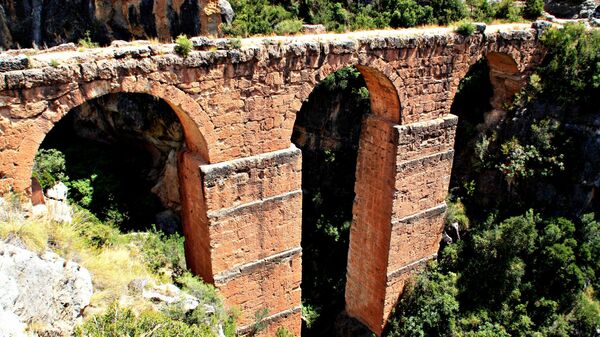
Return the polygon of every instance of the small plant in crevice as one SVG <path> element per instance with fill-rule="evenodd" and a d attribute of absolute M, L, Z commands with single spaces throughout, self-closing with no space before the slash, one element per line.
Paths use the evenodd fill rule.
<path fill-rule="evenodd" d="M 179 55 L 185 58 L 188 57 L 193 48 L 193 44 L 191 40 L 185 35 L 182 34 L 177 37 L 175 41 L 174 52 Z"/>
<path fill-rule="evenodd" d="M 296 337 L 295 335 L 286 328 L 284 327 L 280 327 L 276 330 L 276 334 L 275 337 Z"/>
<path fill-rule="evenodd" d="M 233 50 L 231 49 L 240 49 L 242 45 L 242 40 L 239 38 L 231 38 L 227 39 L 227 45 L 226 43 L 227 49 Z"/>
<path fill-rule="evenodd" d="M 455 29 L 455 33 L 456 32 L 464 36 L 470 36 L 474 34 L 476 29 L 475 25 L 472 22 L 468 21 L 461 21 Z"/>
<path fill-rule="evenodd" d="M 100 47 L 99 43 L 92 41 L 91 35 L 90 31 L 86 31 L 83 38 L 78 41 L 78 45 L 82 48 L 87 48 L 89 49 L 96 48 Z"/>
<path fill-rule="evenodd" d="M 268 326 L 266 319 L 268 317 L 269 311 L 266 307 L 261 309 L 257 310 L 254 314 L 255 319 L 248 333 L 249 336 L 255 336 L 266 329 Z"/>

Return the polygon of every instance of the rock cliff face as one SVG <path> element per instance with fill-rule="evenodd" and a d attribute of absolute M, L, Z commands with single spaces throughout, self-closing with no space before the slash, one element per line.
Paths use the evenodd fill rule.
<path fill-rule="evenodd" d="M 5 49 L 14 48 L 18 46 L 25 47 L 46 45 L 51 46 L 66 42 L 76 42 L 89 32 L 91 39 L 105 45 L 114 40 L 146 39 L 156 37 L 165 42 L 180 34 L 186 34 L 190 36 L 203 35 L 217 35 L 221 17 L 218 0 L 44 0 L 0 0 L 0 47 Z"/>
<path fill-rule="evenodd" d="M 40 255 L 18 246 L 0 241 L 0 307 L 0 323 L 5 318 L 19 318 L 16 322 L 9 320 L 10 324 L 0 324 L 0 335 L 19 336 L 25 324 L 35 324 L 36 328 L 42 335 L 55 336 L 70 335 L 75 324 L 81 317 L 82 310 L 90 303 L 93 290 L 90 273 L 86 269 L 71 261 L 67 261 L 52 252 L 48 251 Z"/>
<path fill-rule="evenodd" d="M 559 18 L 572 19 L 584 19 L 594 17 L 600 4 L 600 0 L 546 0 L 544 8 L 547 12 Z"/>

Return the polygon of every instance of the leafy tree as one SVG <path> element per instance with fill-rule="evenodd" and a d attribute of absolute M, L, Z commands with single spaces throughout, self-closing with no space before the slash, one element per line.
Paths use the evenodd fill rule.
<path fill-rule="evenodd" d="M 35 157 L 32 176 L 38 180 L 43 189 L 51 188 L 59 181 L 66 181 L 67 178 L 66 173 L 66 164 L 65 155 L 61 152 L 55 149 L 40 149 Z"/>
<path fill-rule="evenodd" d="M 391 322 L 386 335 L 390 337 L 411 336 L 440 336 L 453 335 L 456 331 L 456 318 L 459 312 L 459 304 L 456 298 L 458 292 L 457 283 L 457 275 L 453 273 L 443 274 L 438 271 L 434 263 L 427 271 L 417 277 L 414 283 L 409 285 L 406 290 L 406 295 L 399 304 L 394 314 L 394 318 Z"/>
<path fill-rule="evenodd" d="M 525 5 L 525 7 L 523 13 L 525 18 L 531 19 L 535 19 L 539 17 L 542 13 L 544 8 L 544 1 L 542 0 L 526 0 Z"/>
<path fill-rule="evenodd" d="M 464 2 L 460 0 L 432 0 L 430 4 L 433 10 L 433 17 L 436 19 L 438 24 L 443 25 L 447 25 L 453 22 L 463 19 L 467 16 L 467 10 L 466 6 Z"/>
<path fill-rule="evenodd" d="M 545 65 L 539 71 L 542 80 L 544 97 L 555 100 L 564 105 L 581 105 L 584 109 L 593 106 L 594 101 L 600 93 L 600 32 L 595 30 L 588 32 L 583 24 L 572 24 L 568 23 L 561 29 L 550 29 L 542 35 L 541 40 L 549 50 Z"/>

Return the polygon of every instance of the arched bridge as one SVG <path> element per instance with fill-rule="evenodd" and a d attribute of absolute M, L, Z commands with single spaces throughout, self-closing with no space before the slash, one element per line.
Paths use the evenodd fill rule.
<path fill-rule="evenodd" d="M 185 59 L 173 53 L 173 45 L 131 43 L 124 46 L 77 51 L 41 51 L 29 57 L 34 67 L 19 70 L 20 61 L 0 63 L 0 193 L 29 190 L 34 157 L 43 138 L 67 112 L 89 100 L 111 93 L 144 93 L 161 98 L 171 106 L 183 124 L 187 150 L 178 158 L 187 261 L 193 271 L 219 288 L 229 304 L 241 308 L 241 328 L 252 324 L 256 310 L 269 308 L 272 329 L 282 325 L 299 335 L 301 310 L 301 152 L 290 143 L 296 114 L 315 86 L 327 75 L 346 66 L 355 66 L 365 78 L 370 93 L 371 113 L 364 118 L 360 140 L 347 270 L 346 309 L 349 315 L 358 319 L 379 335 L 410 274 L 436 255 L 444 221 L 457 118 L 449 113 L 459 82 L 477 60 L 486 55 L 494 92 L 491 105 L 498 110 L 523 86 L 529 73 L 538 65 L 545 53 L 538 39 L 539 32 L 526 26 L 488 26 L 486 31 L 466 38 L 447 29 L 380 31 L 330 35 L 244 39 L 241 48 L 195 50 Z"/>

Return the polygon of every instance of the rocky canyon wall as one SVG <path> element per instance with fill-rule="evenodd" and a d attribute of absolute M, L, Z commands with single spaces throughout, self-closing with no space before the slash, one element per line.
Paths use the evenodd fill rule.
<path fill-rule="evenodd" d="M 113 40 L 124 40 L 157 38 L 162 41 L 169 41 L 181 33 L 189 36 L 206 35 L 217 35 L 221 20 L 218 0 L 0 0 L 0 48 L 7 49 L 20 47 L 43 46 L 52 46 L 66 42 L 75 42 L 89 34 L 90 39 L 106 45 Z"/>

